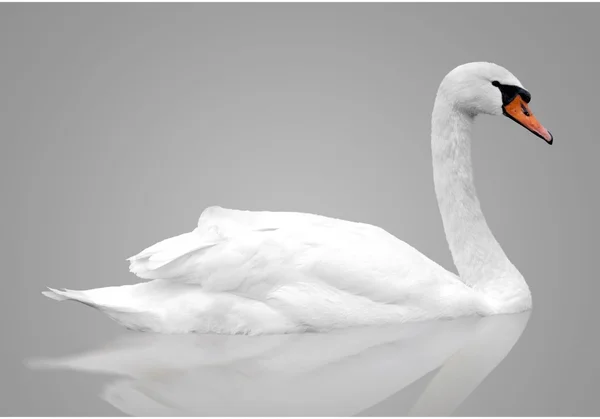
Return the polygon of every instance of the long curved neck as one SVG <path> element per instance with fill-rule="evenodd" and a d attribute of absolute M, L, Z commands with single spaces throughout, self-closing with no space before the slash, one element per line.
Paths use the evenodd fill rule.
<path fill-rule="evenodd" d="M 471 160 L 471 130 L 475 117 L 457 109 L 442 93 L 438 93 L 432 116 L 432 152 L 435 190 L 446 236 L 456 267 L 463 282 L 493 298 L 500 305 L 514 304 L 527 306 L 531 304 L 529 290 L 522 276 L 509 260 L 493 235 L 486 222 L 475 190 Z"/>

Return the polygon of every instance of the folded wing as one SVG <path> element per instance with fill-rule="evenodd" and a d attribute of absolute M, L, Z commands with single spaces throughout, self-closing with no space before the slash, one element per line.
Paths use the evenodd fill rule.
<path fill-rule="evenodd" d="M 229 293 L 264 302 L 296 318 L 312 319 L 317 315 L 328 322 L 334 314 L 342 321 L 348 321 L 348 316 L 361 316 L 363 312 L 373 316 L 373 322 L 381 321 L 381 317 L 398 316 L 416 319 L 425 318 L 433 312 L 443 316 L 461 306 L 469 313 L 478 311 L 472 291 L 464 286 L 458 278 L 407 244 L 378 227 L 309 214 L 241 211 L 211 207 L 203 212 L 194 231 L 162 241 L 130 258 L 130 270 L 141 278 L 171 280 L 199 285 L 208 293 Z"/>

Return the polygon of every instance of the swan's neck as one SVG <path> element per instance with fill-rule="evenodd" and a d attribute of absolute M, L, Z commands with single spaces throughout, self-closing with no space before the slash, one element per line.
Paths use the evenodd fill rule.
<path fill-rule="evenodd" d="M 457 109 L 441 93 L 436 99 L 432 119 L 432 150 L 435 190 L 446 236 L 454 261 L 462 281 L 485 294 L 498 312 L 519 311 L 530 308 L 531 300 L 529 290 L 521 274 L 509 260 L 490 230 L 483 215 L 475 188 L 471 160 L 471 128 L 475 117 Z"/>

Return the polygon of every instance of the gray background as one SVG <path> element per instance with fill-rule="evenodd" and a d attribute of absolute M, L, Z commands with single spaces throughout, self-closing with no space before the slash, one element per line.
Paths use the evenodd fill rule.
<path fill-rule="evenodd" d="M 91 388 L 100 387 L 101 378 L 70 373 L 42 373 L 26 370 L 21 360 L 32 355 L 60 355 L 91 347 L 120 332 L 118 326 L 91 309 L 68 304 L 59 305 L 39 295 L 45 285 L 79 289 L 135 282 L 124 259 L 160 239 L 191 230 L 205 206 L 310 212 L 380 225 L 448 268 L 453 270 L 433 192 L 429 137 L 431 108 L 439 82 L 454 66 L 470 61 L 491 60 L 511 70 L 532 93 L 532 110 L 556 138 L 552 148 L 506 118 L 480 117 L 474 132 L 473 156 L 478 192 L 491 228 L 532 289 L 535 309 L 525 333 L 506 359 L 460 407 L 457 415 L 600 415 L 597 311 L 600 288 L 597 272 L 598 242 L 598 73 L 599 6 L 595 4 L 287 4 L 76 5 L 2 4 L 0 8 L 0 105 L 3 285 L 0 295 L 3 327 L 1 412 L 6 415 L 119 415 L 118 411 L 97 398 Z"/>

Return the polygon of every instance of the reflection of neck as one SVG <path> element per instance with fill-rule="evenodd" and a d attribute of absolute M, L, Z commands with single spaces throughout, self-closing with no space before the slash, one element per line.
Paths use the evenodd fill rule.
<path fill-rule="evenodd" d="M 497 311 L 508 312 L 529 308 L 530 304 L 529 290 L 522 276 L 509 260 L 490 230 L 481 209 L 474 185 L 471 158 L 471 128 L 475 117 L 453 107 L 441 92 L 436 99 L 432 117 L 432 152 L 435 190 L 447 240 L 456 266 L 463 281 L 467 284 L 486 293 L 504 308 L 497 307 Z M 521 307 L 511 308 L 515 304 Z"/>
<path fill-rule="evenodd" d="M 450 416 L 455 410 L 505 358 L 519 339 L 526 327 L 530 316 L 530 311 L 511 315 L 483 317 L 477 324 L 473 336 L 468 340 L 467 344 L 448 359 L 430 382 L 410 411 L 407 416 Z"/>

